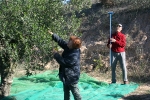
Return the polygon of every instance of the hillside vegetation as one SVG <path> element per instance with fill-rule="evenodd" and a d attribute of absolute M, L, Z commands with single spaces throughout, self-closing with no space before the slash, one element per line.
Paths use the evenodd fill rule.
<path fill-rule="evenodd" d="M 149 93 L 150 88 L 148 88 L 150 83 L 150 66 L 150 61 L 149 63 L 150 57 L 150 51 L 149 53 L 150 45 L 150 33 L 149 35 L 150 29 L 150 5 L 149 0 L 104 0 L 100 1 L 100 0 L 95 1 L 93 0 L 93 4 L 90 9 L 85 9 L 81 15 L 82 19 L 82 25 L 79 30 L 80 31 L 82 32 L 83 46 L 81 49 L 82 51 L 82 67 L 83 71 L 89 72 L 90 75 L 97 78 L 101 81 L 103 81 L 110 82 L 111 72 L 110 73 L 109 54 L 109 50 L 106 46 L 106 45 L 109 35 L 110 28 L 109 23 L 109 16 L 108 12 L 113 10 L 114 14 L 112 16 L 112 33 L 117 23 L 121 23 L 123 26 L 123 31 L 122 31 L 126 36 L 127 43 L 126 50 L 126 56 L 128 73 L 128 77 L 130 82 L 135 82 L 140 84 L 140 87 L 133 93 L 125 97 L 125 100 L 149 100 L 150 96 L 149 95 L 150 91 Z M 122 73 L 118 63 L 117 70 L 117 77 L 118 81 L 122 82 L 122 78 L 120 77 Z"/>
<path fill-rule="evenodd" d="M 82 35 L 83 43 L 83 47 L 81 48 L 82 52 L 82 65 L 83 69 L 87 71 L 91 71 L 95 69 L 101 71 L 99 72 L 107 73 L 110 68 L 109 61 L 109 50 L 106 46 L 107 41 L 109 36 L 109 30 L 110 32 L 109 25 L 109 16 L 108 12 L 113 10 L 114 14 L 112 16 L 112 31 L 115 28 L 117 23 L 121 23 L 123 26 L 123 32 L 126 36 L 127 42 L 126 50 L 127 62 L 127 66 L 130 80 L 137 82 L 146 82 L 150 81 L 149 76 L 150 78 L 150 72 L 149 68 L 150 62 L 149 63 L 150 56 L 149 52 L 150 46 L 149 42 L 150 42 L 149 36 L 150 28 L 150 11 L 149 13 L 150 8 L 149 3 L 150 1 L 142 0 L 119 0 L 113 0 L 113 4 L 106 3 L 106 5 L 102 2 L 93 3 L 93 4 L 90 9 L 86 9 L 81 13 L 80 17 L 82 17 L 83 21 L 82 20 L 82 25 L 79 30 L 79 31 L 83 33 Z"/>

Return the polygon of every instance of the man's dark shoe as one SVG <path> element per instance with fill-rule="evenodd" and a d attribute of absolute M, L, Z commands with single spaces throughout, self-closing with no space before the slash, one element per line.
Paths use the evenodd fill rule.
<path fill-rule="evenodd" d="M 116 82 L 110 82 L 112 83 L 108 83 L 111 84 L 116 84 Z"/>
<path fill-rule="evenodd" d="M 129 84 L 129 82 L 128 81 L 124 81 L 124 84 Z"/>

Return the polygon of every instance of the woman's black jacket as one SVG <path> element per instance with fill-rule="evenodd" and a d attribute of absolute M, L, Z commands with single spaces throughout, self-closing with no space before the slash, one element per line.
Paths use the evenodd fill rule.
<path fill-rule="evenodd" d="M 67 42 L 60 38 L 58 35 L 54 34 L 53 33 L 52 38 L 53 40 L 58 43 L 59 46 L 63 49 L 65 50 L 63 52 L 61 56 L 59 53 L 55 53 L 54 55 L 54 59 L 60 64 L 59 73 L 59 77 L 61 81 L 65 84 L 69 84 L 67 85 L 73 84 L 77 84 L 79 80 L 80 74 L 80 49 L 69 49 L 67 45 Z"/>

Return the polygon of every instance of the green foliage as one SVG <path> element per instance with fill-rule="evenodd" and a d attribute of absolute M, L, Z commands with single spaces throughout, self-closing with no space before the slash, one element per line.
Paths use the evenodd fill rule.
<path fill-rule="evenodd" d="M 109 69 L 106 65 L 104 61 L 103 60 L 103 56 L 99 56 L 99 59 L 94 59 L 95 65 L 94 64 L 95 68 L 94 69 L 102 73 L 107 73 Z"/>
<path fill-rule="evenodd" d="M 100 55 L 99 59 L 94 59 L 94 61 L 96 64 L 96 65 L 95 69 L 99 69 L 103 68 L 104 64 L 103 64 L 101 56 Z"/>
<path fill-rule="evenodd" d="M 69 4 L 64 4 L 59 0 L 9 0 L 5 1 L 1 0 L 0 3 L 0 48 L 1 48 L 0 52 L 0 56 L 2 56 L 8 54 L 11 61 L 20 62 L 27 62 L 27 65 L 31 67 L 32 66 L 42 61 L 41 63 L 45 63 L 51 55 L 51 51 L 53 47 L 50 35 L 47 32 L 48 28 L 49 29 L 53 32 L 57 33 L 59 35 L 63 38 L 67 38 L 72 31 L 74 33 L 72 34 L 80 35 L 77 30 L 80 25 L 81 21 L 81 20 L 77 18 L 75 12 L 79 12 L 80 11 L 84 8 L 85 0 L 83 1 L 78 0 L 76 1 L 72 0 Z"/>

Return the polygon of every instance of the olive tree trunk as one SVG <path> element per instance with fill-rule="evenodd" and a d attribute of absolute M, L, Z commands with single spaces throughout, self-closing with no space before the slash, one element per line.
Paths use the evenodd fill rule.
<path fill-rule="evenodd" d="M 13 78 L 14 74 L 15 64 L 8 62 L 8 57 L 7 60 L 6 58 L 4 62 L 1 58 L 0 61 L 1 59 L 0 64 L 0 71 L 1 77 L 0 92 L 0 100 L 5 97 L 8 96 L 9 96 L 12 82 L 13 82 Z"/>

